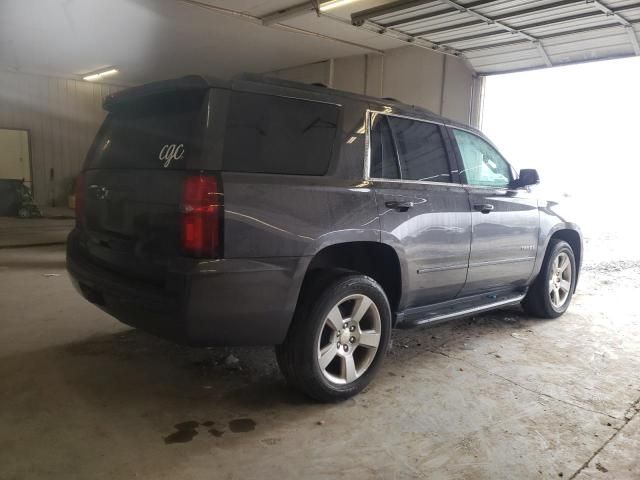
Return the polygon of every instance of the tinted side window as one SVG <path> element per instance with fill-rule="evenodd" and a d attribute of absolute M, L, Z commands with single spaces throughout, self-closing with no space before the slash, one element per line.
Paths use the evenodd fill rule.
<path fill-rule="evenodd" d="M 233 92 L 224 143 L 223 169 L 231 171 L 284 174 L 321 175 L 326 173 L 331 158 L 336 135 L 339 111 L 339 106 L 323 103 L 265 95 Z"/>
<path fill-rule="evenodd" d="M 451 182 L 451 176 L 445 146 L 441 134 L 439 125 L 397 117 L 389 116 L 388 120 L 395 138 L 402 171 L 402 179 L 438 182 Z"/>
<path fill-rule="evenodd" d="M 475 135 L 465 131 L 454 129 L 452 131 L 462 159 L 463 167 L 461 173 L 464 183 L 471 185 L 488 186 L 503 188 L 508 187 L 512 179 L 510 166 L 496 150 L 488 143 L 479 137 Z"/>
<path fill-rule="evenodd" d="M 388 121 L 386 116 L 377 114 L 379 115 L 372 115 L 371 138 L 371 167 L 370 176 L 373 178 L 388 179 L 399 179 L 400 177 L 398 162 Z"/>

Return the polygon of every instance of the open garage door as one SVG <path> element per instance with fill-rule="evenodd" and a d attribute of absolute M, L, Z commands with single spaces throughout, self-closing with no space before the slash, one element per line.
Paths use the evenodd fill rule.
<path fill-rule="evenodd" d="M 640 29 L 640 3 L 627 1 L 570 0 L 558 1 L 486 0 L 464 1 L 440 0 L 436 1 L 397 1 L 354 13 L 351 18 L 354 25 L 399 33 L 417 42 L 430 41 L 435 49 L 466 58 L 477 73 L 487 74 L 554 66 L 564 64 L 636 55 L 640 55 L 639 33 Z"/>

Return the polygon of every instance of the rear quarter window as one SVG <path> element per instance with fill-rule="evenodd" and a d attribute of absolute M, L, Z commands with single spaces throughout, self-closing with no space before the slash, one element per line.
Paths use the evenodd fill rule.
<path fill-rule="evenodd" d="M 312 101 L 249 93 L 235 92 L 232 95 L 224 142 L 223 161 L 223 169 L 227 171 L 280 174 L 324 175 L 327 171 L 335 143 L 340 107 L 336 105 Z"/>

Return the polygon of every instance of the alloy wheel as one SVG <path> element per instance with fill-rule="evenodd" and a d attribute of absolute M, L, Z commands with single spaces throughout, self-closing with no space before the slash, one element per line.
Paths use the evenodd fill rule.
<path fill-rule="evenodd" d="M 367 370 L 373 361 L 380 345 L 381 335 L 381 322 L 380 313 L 375 303 L 368 296 L 361 294 L 354 294 L 346 297 L 337 302 L 329 312 L 322 326 L 317 346 L 317 358 L 319 366 L 325 378 L 335 384 L 349 384 L 363 375 Z"/>
<path fill-rule="evenodd" d="M 568 300 L 570 294 L 572 281 L 572 268 L 570 259 L 567 253 L 561 252 L 554 260 L 552 264 L 548 290 L 551 303 L 555 309 L 561 309 Z"/>

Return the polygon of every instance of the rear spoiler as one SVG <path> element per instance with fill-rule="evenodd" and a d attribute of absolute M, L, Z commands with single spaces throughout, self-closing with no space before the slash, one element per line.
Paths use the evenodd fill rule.
<path fill-rule="evenodd" d="M 230 88 L 228 83 L 214 78 L 195 75 L 191 75 L 175 79 L 167 80 L 149 83 L 143 85 L 122 90 L 106 97 L 103 103 L 103 108 L 108 111 L 112 111 L 117 109 L 118 105 L 144 99 L 153 96 L 173 92 L 200 90 L 204 90 L 215 87 Z"/>

